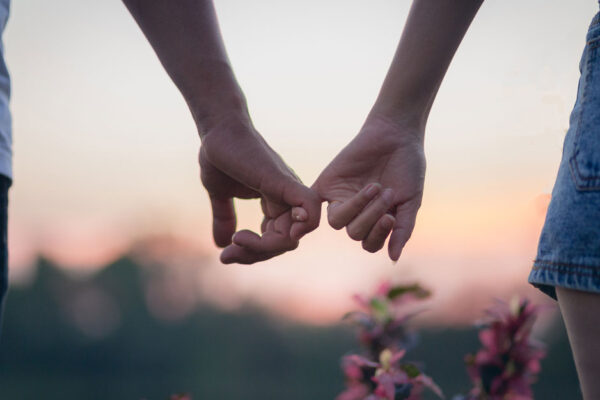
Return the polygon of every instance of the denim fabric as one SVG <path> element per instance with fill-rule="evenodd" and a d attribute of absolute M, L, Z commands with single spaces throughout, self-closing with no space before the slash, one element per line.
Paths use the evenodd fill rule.
<path fill-rule="evenodd" d="M 538 248 L 538 253 L 528 281 L 556 299 L 555 286 L 583 291 L 600 293 L 600 12 L 593 19 L 588 32 L 586 45 L 580 63 L 580 77 L 576 102 L 570 117 L 570 126 L 565 138 L 562 158 Z"/>
<path fill-rule="evenodd" d="M 11 185 L 11 180 L 3 175 L 0 175 L 0 254 L 0 326 L 1 328 L 3 305 L 4 307 L 4 300 L 8 287 L 8 258 L 7 235 L 7 225 L 8 215 L 7 211 L 8 205 L 8 192 Z"/>
<path fill-rule="evenodd" d="M 0 174 L 12 178 L 12 120 L 9 105 L 11 90 L 11 83 L 4 56 L 4 46 L 1 39 L 9 16 L 10 0 L 0 0 Z"/>

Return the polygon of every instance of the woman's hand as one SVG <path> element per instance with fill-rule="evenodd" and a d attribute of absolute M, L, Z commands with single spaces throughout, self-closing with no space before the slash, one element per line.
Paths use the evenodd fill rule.
<path fill-rule="evenodd" d="M 376 252 L 382 248 L 388 235 L 391 233 L 388 249 L 390 259 L 397 261 L 405 244 L 410 237 L 414 227 L 417 212 L 421 204 L 426 166 L 423 148 L 423 130 L 415 125 L 398 122 L 379 116 L 370 116 L 358 135 L 347 145 L 325 169 L 314 183 L 313 188 L 323 200 L 328 201 L 328 221 L 333 228 L 338 229 L 345 227 L 349 236 L 354 240 L 361 241 L 364 249 L 371 252 Z"/>

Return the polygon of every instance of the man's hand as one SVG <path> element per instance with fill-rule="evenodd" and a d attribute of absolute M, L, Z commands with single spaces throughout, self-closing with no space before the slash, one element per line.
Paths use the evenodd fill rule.
<path fill-rule="evenodd" d="M 320 202 L 318 196 L 304 185 L 269 146 L 253 127 L 249 117 L 245 97 L 237 82 L 225 51 L 212 0 L 157 0 L 149 1 L 123 0 L 151 44 L 167 72 L 184 97 L 195 121 L 202 141 L 199 157 L 202 181 L 210 196 L 213 213 L 213 231 L 216 244 L 225 248 L 220 259 L 225 263 L 251 263 L 264 260 L 297 247 L 299 238 L 317 227 L 320 219 Z M 236 218 L 233 202 L 234 198 L 260 198 L 265 218 L 262 227 L 262 237 L 247 230 L 236 232 Z"/>
<path fill-rule="evenodd" d="M 388 247 L 389 256 L 394 261 L 398 260 L 405 244 L 411 236 L 415 223 L 416 215 L 422 200 L 425 171 L 422 132 L 420 128 L 397 122 L 382 117 L 370 116 L 358 135 L 343 149 L 321 174 L 313 186 L 322 199 L 329 202 L 328 213 L 328 220 L 331 226 L 336 229 L 346 228 L 349 236 L 355 240 L 362 241 L 363 248 L 371 252 L 375 252 L 382 248 L 388 235 L 392 232 Z"/>
<path fill-rule="evenodd" d="M 213 212 L 213 232 L 215 243 L 224 249 L 220 257 L 223 263 L 236 263 L 249 264 L 268 259 L 296 248 L 301 237 L 318 226 L 320 218 L 320 200 L 317 194 L 303 185 L 293 172 L 269 146 L 254 128 L 248 117 L 240 118 L 234 116 L 216 123 L 203 137 L 199 158 L 202 181 L 209 194 Z M 236 232 L 236 217 L 233 201 L 235 197 L 245 199 L 260 198 L 264 219 L 261 227 L 262 235 L 246 230 Z"/>

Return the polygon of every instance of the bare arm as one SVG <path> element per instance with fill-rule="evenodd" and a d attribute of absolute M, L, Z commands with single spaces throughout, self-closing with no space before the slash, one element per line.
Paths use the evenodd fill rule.
<path fill-rule="evenodd" d="M 225 248 L 221 258 L 223 262 L 251 263 L 269 258 L 296 247 L 301 236 L 316 228 L 321 213 L 317 195 L 304 186 L 273 149 L 271 149 L 254 127 L 250 118 L 243 93 L 236 80 L 222 41 L 212 0 L 124 0 L 125 4 L 150 42 L 165 69 L 184 97 L 194 117 L 202 143 L 199 157 L 202 181 L 209 194 L 213 211 L 213 233 L 216 244 Z M 262 237 L 246 230 L 236 233 L 236 217 L 232 199 L 236 198 L 261 198 L 265 218 Z M 291 207 L 297 207 L 292 217 Z"/>
<path fill-rule="evenodd" d="M 467 30 L 484 0 L 414 0 L 399 44 L 373 110 L 384 115 L 392 117 L 399 115 L 413 115 L 417 122 L 424 124 L 441 83 L 453 57 Z"/>
<path fill-rule="evenodd" d="M 337 230 L 345 226 L 351 239 L 362 241 L 363 248 L 374 253 L 382 248 L 387 237 L 391 233 L 388 249 L 391 260 L 398 259 L 413 230 L 417 213 L 422 200 L 425 171 L 425 161 L 423 143 L 426 121 L 441 82 L 456 51 L 483 0 L 414 0 L 397 50 L 378 97 L 360 132 L 338 155 L 323 172 L 313 186 L 324 200 L 329 201 L 328 216 L 329 223 Z M 362 188 L 372 183 L 381 185 L 380 195 L 370 199 Z M 392 197 L 385 189 L 392 189 Z"/>
<path fill-rule="evenodd" d="M 244 96 L 236 80 L 225 50 L 217 20 L 213 2 L 209 0 L 123 0 L 125 4 L 152 46 L 168 74 L 182 93 L 201 129 L 199 133 L 202 137 L 211 126 L 211 122 L 235 113 L 238 118 L 245 118 L 247 111 Z"/>

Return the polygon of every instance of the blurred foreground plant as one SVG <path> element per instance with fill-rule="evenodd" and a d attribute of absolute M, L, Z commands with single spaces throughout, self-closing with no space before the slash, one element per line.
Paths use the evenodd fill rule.
<path fill-rule="evenodd" d="M 526 299 L 514 297 L 509 304 L 500 301 L 493 307 L 487 310 L 487 319 L 482 329 L 479 333 L 479 337 L 482 347 L 475 355 L 469 354 L 465 359 L 469 376 L 473 383 L 474 387 L 467 396 L 455 396 L 454 400 L 533 400 L 533 393 L 531 387 L 541 369 L 540 360 L 546 355 L 541 345 L 530 338 L 533 325 L 541 307 L 532 304 Z"/>
<path fill-rule="evenodd" d="M 347 355 L 342 360 L 342 367 L 346 380 L 346 389 L 335 400 L 419 400 L 424 389 L 429 388 L 443 399 L 442 390 L 415 364 L 404 360 L 405 353 L 415 343 L 414 334 L 409 331 L 406 324 L 416 313 L 408 311 L 407 304 L 429 297 L 430 293 L 417 284 L 405 286 L 395 286 L 384 282 L 371 297 L 355 295 L 354 298 L 362 310 L 349 312 L 344 318 L 358 327 L 359 339 L 364 348 L 364 353 Z M 486 312 L 487 318 L 481 326 L 479 337 L 482 347 L 476 354 L 466 356 L 467 371 L 473 384 L 472 390 L 466 395 L 456 395 L 452 400 L 533 400 L 531 386 L 540 370 L 540 360 L 546 355 L 541 345 L 531 339 L 531 329 L 541 308 L 516 297 L 508 304 L 500 301 Z"/>
<path fill-rule="evenodd" d="M 384 400 L 419 399 L 423 388 L 428 387 L 443 398 L 442 392 L 432 380 L 422 372 L 416 364 L 403 360 L 406 351 L 414 342 L 413 337 L 407 329 L 406 322 L 416 313 L 407 311 L 406 304 L 429 297 L 430 293 L 417 284 L 406 286 L 395 286 L 384 282 L 370 298 L 358 295 L 353 297 L 362 310 L 349 312 L 344 318 L 358 327 L 360 341 L 366 350 L 363 355 L 352 354 L 344 357 L 342 361 L 342 368 L 346 377 L 347 389 L 339 395 L 336 400 Z"/>

